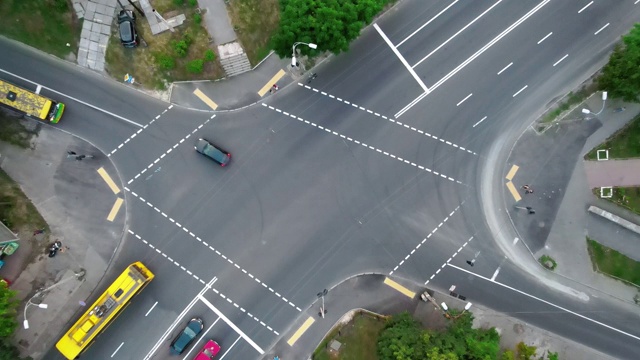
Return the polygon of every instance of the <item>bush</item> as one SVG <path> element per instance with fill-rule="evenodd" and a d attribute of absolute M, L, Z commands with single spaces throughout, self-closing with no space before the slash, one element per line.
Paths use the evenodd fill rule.
<path fill-rule="evenodd" d="M 204 60 L 201 59 L 198 59 L 188 62 L 186 66 L 188 71 L 195 74 L 203 72 Z"/>
<path fill-rule="evenodd" d="M 194 7 L 198 5 L 198 1 L 196 0 L 189 0 L 188 2 L 191 7 Z"/>
<path fill-rule="evenodd" d="M 207 49 L 204 55 L 204 60 L 207 61 L 211 62 L 212 61 L 215 59 L 215 54 L 212 49 Z"/>
<path fill-rule="evenodd" d="M 187 53 L 189 46 L 189 45 L 185 40 L 182 40 L 178 41 L 174 41 L 173 44 L 174 49 L 176 53 L 179 57 L 184 57 L 188 54 Z"/>
<path fill-rule="evenodd" d="M 170 55 L 162 53 L 160 53 L 155 56 L 156 61 L 159 67 L 163 70 L 170 70 L 174 69 L 176 65 L 175 60 Z"/>
<path fill-rule="evenodd" d="M 194 13 L 194 20 L 196 24 L 200 25 L 202 21 L 202 17 L 201 14 L 196 13 L 195 15 Z"/>

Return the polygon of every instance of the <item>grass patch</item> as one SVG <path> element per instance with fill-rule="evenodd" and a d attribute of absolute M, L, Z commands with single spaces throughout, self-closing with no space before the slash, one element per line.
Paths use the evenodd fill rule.
<path fill-rule="evenodd" d="M 209 35 L 204 27 L 196 22 L 197 16 L 196 7 L 190 6 L 186 0 L 183 5 L 179 5 L 173 0 L 159 0 L 154 2 L 154 7 L 167 19 L 183 13 L 187 18 L 183 24 L 175 28 L 175 33 L 167 31 L 153 36 L 148 23 L 143 17 L 137 17 L 136 26 L 139 34 L 147 43 L 149 47 L 140 46 L 133 49 L 127 49 L 120 44 L 117 25 L 117 18 L 113 20 L 112 33 L 106 55 L 106 71 L 121 82 L 127 72 L 135 78 L 135 82 L 151 89 L 165 89 L 168 83 L 175 81 L 207 79 L 216 79 L 224 76 L 224 72 L 217 60 L 217 55 L 210 45 Z M 199 60 L 203 60 L 201 68 L 195 65 L 199 64 Z M 211 59 L 211 51 L 215 56 Z"/>
<path fill-rule="evenodd" d="M 368 315 L 358 315 L 354 316 L 353 320 L 338 330 L 337 328 L 327 336 L 316 350 L 313 357 L 314 360 L 374 360 L 378 359 L 377 352 L 377 341 L 380 333 L 385 325 L 385 321 Z M 328 350 L 328 344 L 334 339 L 342 343 L 339 354 Z"/>
<path fill-rule="evenodd" d="M 4 171 L 0 169 L 0 220 L 15 233 L 25 232 L 32 232 L 36 229 L 44 228 L 48 234 L 50 232 L 47 224 L 35 207 L 22 191 L 19 185 L 12 180 Z"/>
<path fill-rule="evenodd" d="M 612 197 L 603 199 L 610 201 L 631 211 L 639 215 L 640 215 L 640 187 L 613 187 L 612 193 Z M 600 197 L 600 188 L 596 188 L 592 190 L 594 194 L 598 197 Z"/>
<path fill-rule="evenodd" d="M 254 66 L 262 60 L 269 52 L 271 48 L 269 43 L 271 37 L 279 27 L 280 15 L 279 0 L 231 0 L 228 5 L 228 12 L 239 40 L 248 56 L 250 63 Z"/>
<path fill-rule="evenodd" d="M 597 150 L 602 149 L 608 149 L 610 159 L 623 159 L 640 157 L 640 114 L 633 119 L 633 120 L 602 143 L 585 155 L 585 159 L 590 160 L 597 160 Z"/>
<path fill-rule="evenodd" d="M 596 270 L 602 273 L 621 279 L 625 280 L 634 284 L 640 287 L 640 262 L 634 260 L 615 250 L 603 245 L 588 237 L 587 238 L 588 251 L 593 265 Z"/>
<path fill-rule="evenodd" d="M 539 262 L 546 268 L 553 271 L 554 270 L 555 270 L 557 266 L 557 262 L 554 259 L 547 255 L 543 255 L 539 258 Z"/>
<path fill-rule="evenodd" d="M 2 14 L 2 21 L 0 21 L 0 34 L 64 59 L 71 52 L 76 53 L 81 31 L 81 23 L 76 17 L 72 8 L 67 0 L 1 0 L 0 5 L 0 14 Z M 68 42 L 70 46 L 66 46 Z"/>
<path fill-rule="evenodd" d="M 597 90 L 597 82 L 592 83 L 584 86 L 576 92 L 570 92 L 562 101 L 557 104 L 555 108 L 549 110 L 544 114 L 542 118 L 541 123 L 549 123 L 555 120 L 559 116 L 563 113 L 568 110 L 575 105 L 580 103 L 584 101 L 587 97 Z"/>
<path fill-rule="evenodd" d="M 31 139 L 36 133 L 25 128 L 20 119 L 23 116 L 11 116 L 8 111 L 0 110 L 0 141 L 11 144 L 18 147 L 26 149 L 31 147 Z"/>

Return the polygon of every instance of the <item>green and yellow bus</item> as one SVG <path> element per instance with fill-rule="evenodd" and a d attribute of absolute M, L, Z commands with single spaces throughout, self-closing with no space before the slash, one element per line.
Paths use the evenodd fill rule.
<path fill-rule="evenodd" d="M 39 94 L 27 90 L 2 80 L 0 80 L 0 105 L 4 106 L 44 121 L 48 121 L 52 123 L 58 123 L 64 111 L 65 107 L 63 103 L 54 101 Z"/>
<path fill-rule="evenodd" d="M 135 262 L 128 267 L 108 288 L 97 300 L 66 333 L 57 343 L 56 348 L 68 359 L 76 359 L 81 353 L 87 349 L 92 342 L 129 303 L 132 298 L 138 293 L 154 278 L 154 274 L 140 262 Z"/>

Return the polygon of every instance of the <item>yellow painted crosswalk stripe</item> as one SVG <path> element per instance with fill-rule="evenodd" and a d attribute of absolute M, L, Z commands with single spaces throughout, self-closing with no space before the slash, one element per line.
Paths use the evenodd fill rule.
<path fill-rule="evenodd" d="M 394 281 L 387 277 L 383 283 L 387 285 L 398 291 L 408 297 L 413 298 L 414 298 L 416 294 L 407 288 Z"/>
<path fill-rule="evenodd" d="M 123 199 L 121 198 L 117 198 L 112 208 L 112 209 L 107 218 L 107 220 L 112 222 L 115 218 L 120 208 L 123 203 Z"/>
<path fill-rule="evenodd" d="M 289 339 L 287 342 L 290 346 L 293 346 L 296 341 L 302 336 L 315 321 L 315 320 L 311 315 Z"/>
<path fill-rule="evenodd" d="M 286 73 L 285 71 L 281 69 L 278 73 L 271 78 L 258 92 L 258 95 L 261 97 L 265 95 L 273 86 L 273 85 L 277 83 L 277 81 L 281 79 Z"/>
<path fill-rule="evenodd" d="M 511 181 L 510 181 L 506 183 L 506 185 L 509 190 L 511 194 L 514 198 L 516 202 L 521 200 L 522 199 L 518 191 L 514 185 Z"/>
<path fill-rule="evenodd" d="M 111 178 L 103 167 L 102 167 L 97 170 L 97 171 L 110 188 L 114 193 L 114 194 L 118 194 L 121 190 L 119 188 Z"/>
<path fill-rule="evenodd" d="M 512 180 L 519 168 L 517 165 L 513 165 L 510 170 L 506 176 L 506 179 L 510 181 Z"/>
<path fill-rule="evenodd" d="M 211 108 L 215 111 L 217 109 L 218 105 L 200 90 L 198 89 L 197 89 L 192 93 Z"/>

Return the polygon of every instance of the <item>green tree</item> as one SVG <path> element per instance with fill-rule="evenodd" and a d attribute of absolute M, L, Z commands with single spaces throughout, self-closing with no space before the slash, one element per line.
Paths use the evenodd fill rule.
<path fill-rule="evenodd" d="M 10 343 L 8 338 L 0 338 L 0 360 L 13 360 L 20 359 L 18 350 L 14 345 Z"/>
<path fill-rule="evenodd" d="M 0 282 L 0 338 L 5 338 L 11 336 L 17 326 L 16 311 L 19 304 L 18 300 L 15 298 L 16 292 L 8 288 L 4 282 Z"/>
<path fill-rule="evenodd" d="M 608 91 L 612 98 L 620 98 L 625 101 L 636 102 L 640 102 L 639 98 L 640 92 L 640 23 L 636 23 L 630 32 L 626 35 L 622 37 L 622 44 L 617 44 L 607 64 L 603 69 L 603 73 L 598 80 L 598 84 L 601 89 Z"/>
<path fill-rule="evenodd" d="M 280 0 L 281 15 L 279 28 L 272 38 L 273 48 L 280 57 L 291 56 L 291 46 L 298 41 L 318 44 L 319 49 L 337 54 L 348 49 L 349 43 L 357 37 L 364 26 L 370 23 L 374 16 L 382 10 L 383 6 L 393 0 Z M 302 54 L 313 55 L 315 51 L 307 47 L 300 47 Z"/>
<path fill-rule="evenodd" d="M 533 346 L 529 346 L 524 343 L 522 341 L 517 344 L 516 348 L 517 352 L 517 359 L 520 360 L 530 360 L 535 356 L 537 349 L 537 347 Z"/>
<path fill-rule="evenodd" d="M 413 319 L 407 312 L 405 312 L 391 318 L 385 326 L 380 335 L 377 345 L 378 353 L 380 360 L 408 360 L 415 359 L 416 350 L 420 347 L 421 339 L 421 329 L 418 322 Z"/>
<path fill-rule="evenodd" d="M 559 360 L 559 356 L 557 352 L 548 352 L 547 357 L 548 360 Z"/>
<path fill-rule="evenodd" d="M 215 54 L 213 50 L 211 49 L 207 49 L 205 52 L 204 56 L 204 60 L 207 61 L 213 61 L 215 58 Z"/>
<path fill-rule="evenodd" d="M 155 60 L 159 67 L 163 70 L 170 70 L 174 69 L 176 65 L 175 60 L 170 55 L 162 53 L 158 53 L 156 54 L 155 55 Z"/>
<path fill-rule="evenodd" d="M 500 359 L 501 360 L 515 360 L 515 356 L 512 350 L 506 350 L 501 354 Z"/>

